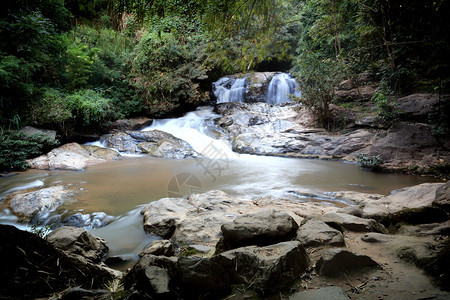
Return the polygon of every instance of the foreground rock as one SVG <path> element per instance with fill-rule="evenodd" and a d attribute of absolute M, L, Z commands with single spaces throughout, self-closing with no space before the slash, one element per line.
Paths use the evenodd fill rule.
<path fill-rule="evenodd" d="M 290 240 L 294 237 L 298 227 L 298 225 L 292 217 L 285 212 L 281 212 L 273 210 L 267 210 L 252 214 L 248 214 L 243 216 L 239 216 L 232 222 L 226 223 L 221 226 L 221 230 L 223 235 L 223 247 L 221 250 L 227 250 L 250 245 L 264 246 Z"/>
<path fill-rule="evenodd" d="M 175 137 L 167 132 L 156 130 L 142 132 L 140 131 L 128 131 L 115 133 L 102 136 L 101 141 L 108 147 L 114 148 L 122 152 L 137 154 L 142 153 L 157 157 L 181 159 L 189 157 L 197 157 L 200 155 L 195 151 L 194 151 L 191 145 L 184 141 Z"/>
<path fill-rule="evenodd" d="M 67 226 L 56 229 L 47 236 L 47 241 L 57 248 L 75 255 L 79 255 L 94 263 L 100 263 L 109 251 L 106 241 L 100 238 L 95 237 L 85 230 L 80 228 Z"/>
<path fill-rule="evenodd" d="M 374 260 L 369 257 L 365 255 L 359 255 L 346 250 L 340 249 L 329 249 L 323 253 L 316 265 L 316 268 L 319 274 L 327 276 L 336 276 L 348 272 L 359 271 L 366 268 L 382 268 Z"/>
<path fill-rule="evenodd" d="M 340 246 L 344 244 L 344 240 L 343 236 L 341 232 L 329 226 L 324 222 L 320 220 L 316 219 L 310 219 L 305 224 L 301 225 L 297 233 L 297 239 L 306 247 L 315 247 L 325 245 L 336 246 Z"/>
<path fill-rule="evenodd" d="M 221 228 L 222 224 L 228 223 L 234 220 L 240 215 L 251 214 L 272 209 L 277 211 L 284 210 L 298 223 L 302 220 L 302 217 L 310 215 L 323 215 L 324 213 L 337 211 L 337 207 L 331 206 L 324 207 L 317 203 L 308 202 L 304 203 L 288 199 L 269 197 L 254 199 L 248 199 L 236 197 L 232 197 L 221 191 L 210 191 L 203 194 L 196 194 L 182 198 L 165 198 L 148 204 L 141 212 L 144 216 L 144 230 L 149 233 L 155 234 L 163 237 L 167 239 L 172 238 L 175 243 L 183 245 L 199 244 L 211 246 L 215 246 L 222 235 Z M 261 224 L 263 227 L 260 232 L 264 232 L 264 228 L 268 228 L 269 224 Z M 294 225 L 288 221 L 292 228 Z"/>
<path fill-rule="evenodd" d="M 34 298 L 47 297 L 54 293 L 61 291 L 69 287 L 80 287 L 88 289 L 103 289 L 108 283 L 117 278 L 118 273 L 106 268 L 93 264 L 88 261 L 72 255 L 56 248 L 48 242 L 31 233 L 19 230 L 12 226 L 4 225 L 0 225 L 0 239 L 2 243 L 0 250 L 0 255 L 5 261 L 2 265 L 2 271 L 0 274 L 0 294 L 3 297 L 16 299 L 23 298 Z"/>
<path fill-rule="evenodd" d="M 382 225 L 374 220 L 370 219 L 365 219 L 361 218 L 351 215 L 343 213 L 330 213 L 326 214 L 322 217 L 322 221 L 334 228 L 341 230 L 345 228 L 346 229 L 351 231 L 364 232 L 368 232 L 373 231 L 378 232 L 387 233 L 386 228 Z"/>
<path fill-rule="evenodd" d="M 151 255 L 160 256 L 160 255 L 169 257 L 174 255 L 174 249 L 172 243 L 168 240 L 158 240 L 154 241 L 145 248 L 139 255 L 141 257 L 145 255 Z"/>
<path fill-rule="evenodd" d="M 119 154 L 115 151 L 110 149 L 93 146 L 81 145 L 74 143 L 70 143 L 62 146 L 51 151 L 47 154 L 41 156 L 27 161 L 30 166 L 30 168 L 46 170 L 73 170 L 75 171 L 84 170 L 86 167 L 118 158 Z"/>
<path fill-rule="evenodd" d="M 306 269 L 309 265 L 309 258 L 301 244 L 297 241 L 291 241 L 263 247 L 250 246 L 236 249 L 225 252 L 213 257 L 213 261 L 224 267 L 230 277 L 232 283 L 251 285 L 252 289 L 263 295 L 268 294 L 276 293 L 291 286 Z"/>
<path fill-rule="evenodd" d="M 24 193 L 18 193 L 8 196 L 5 201 L 14 214 L 18 216 L 21 221 L 25 222 L 33 220 L 37 222 L 42 221 L 45 215 L 59 207 L 65 200 L 69 199 L 73 192 L 74 191 L 70 190 L 63 186 L 52 186 L 54 187 L 43 188 L 35 191 Z"/>
<path fill-rule="evenodd" d="M 288 298 L 291 300 L 318 300 L 316 299 L 325 300 L 346 300 L 350 299 L 343 289 L 338 287 L 324 287 L 326 288 L 321 288 L 319 289 L 301 292 L 296 293 L 290 297 Z"/>

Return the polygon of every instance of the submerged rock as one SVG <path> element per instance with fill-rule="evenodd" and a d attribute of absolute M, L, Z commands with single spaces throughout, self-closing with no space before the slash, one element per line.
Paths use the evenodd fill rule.
<path fill-rule="evenodd" d="M 43 188 L 35 191 L 24 193 L 18 193 L 8 196 L 5 201 L 12 211 L 12 212 L 20 217 L 22 221 L 31 221 L 34 217 L 38 223 L 50 212 L 58 208 L 67 199 L 72 195 L 72 191 L 63 186 L 52 186 L 54 187 Z"/>
<path fill-rule="evenodd" d="M 168 133 L 158 130 L 154 130 L 150 131 L 128 131 L 115 133 L 106 135 L 101 138 L 101 141 L 106 144 L 107 147 L 115 148 L 121 152 L 143 154 L 147 154 L 156 157 L 171 158 L 180 159 L 190 157 L 197 157 L 200 155 L 195 151 L 194 151 L 191 145 L 184 141 Z"/>
<path fill-rule="evenodd" d="M 325 245 L 336 246 L 340 246 L 344 244 L 344 238 L 341 232 L 329 226 L 324 222 L 320 220 L 316 219 L 310 219 L 304 224 L 299 227 L 297 234 L 297 239 L 306 247 L 315 247 Z"/>
<path fill-rule="evenodd" d="M 329 249 L 323 253 L 316 265 L 316 269 L 320 275 L 331 276 L 336 276 L 346 272 L 359 271 L 363 270 L 366 268 L 381 268 L 380 265 L 371 258 L 369 256 L 356 254 L 346 250 L 340 249 Z"/>
<path fill-rule="evenodd" d="M 72 170 L 76 171 L 83 170 L 88 166 L 116 159 L 119 155 L 116 151 L 109 149 L 94 146 L 80 145 L 76 143 L 69 143 L 71 144 L 66 144 L 49 152 L 49 153 L 33 159 L 28 160 L 30 168 L 46 170 Z"/>

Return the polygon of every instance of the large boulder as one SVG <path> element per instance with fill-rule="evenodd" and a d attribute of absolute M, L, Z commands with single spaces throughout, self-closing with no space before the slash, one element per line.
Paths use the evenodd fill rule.
<path fill-rule="evenodd" d="M 252 289 L 263 295 L 275 293 L 291 286 L 307 268 L 309 264 L 309 257 L 300 242 L 296 241 L 291 241 L 263 247 L 249 246 L 224 252 L 211 258 L 211 260 L 222 266 L 226 270 L 230 277 L 230 281 L 233 283 L 251 285 Z"/>
<path fill-rule="evenodd" d="M 109 149 L 94 146 L 82 145 L 75 143 L 70 143 L 62 146 L 51 151 L 47 154 L 41 156 L 27 161 L 31 168 L 47 170 L 83 170 L 88 166 L 116 159 L 119 155 L 116 151 Z"/>
<path fill-rule="evenodd" d="M 435 194 L 435 198 L 433 202 L 433 205 L 437 206 L 445 210 L 449 213 L 450 211 L 450 181 L 447 182 L 447 183 L 441 186 L 437 189 Z"/>
<path fill-rule="evenodd" d="M 397 99 L 397 108 L 401 113 L 403 118 L 408 120 L 412 120 L 422 122 L 428 119 L 430 113 L 433 106 L 441 101 L 450 101 L 450 95 L 428 94 L 414 94 L 403 97 Z"/>
<path fill-rule="evenodd" d="M 22 221 L 30 221 L 34 218 L 36 222 L 41 222 L 45 215 L 59 207 L 64 201 L 72 196 L 73 191 L 63 186 L 55 186 L 44 188 L 34 191 L 23 193 L 16 193 L 7 197 L 5 201 L 14 214 L 18 215 Z"/>
<path fill-rule="evenodd" d="M 102 136 L 101 141 L 108 147 L 115 148 L 121 152 L 146 154 L 157 157 L 180 159 L 190 157 L 197 157 L 200 155 L 195 151 L 194 151 L 191 145 L 184 141 L 168 133 L 158 130 L 154 130 L 150 131 L 127 131 L 114 133 Z"/>
<path fill-rule="evenodd" d="M 330 276 L 338 276 L 343 273 L 357 271 L 363 271 L 368 268 L 381 268 L 380 265 L 371 258 L 369 256 L 357 254 L 346 250 L 340 249 L 330 249 L 322 253 L 321 257 L 316 264 L 316 268 L 317 272 L 321 275 Z"/>
<path fill-rule="evenodd" d="M 0 238 L 1 242 L 0 253 L 0 257 L 2 257 L 2 272 L 0 272 L 0 296 L 13 299 L 26 298 L 46 298 L 69 287 L 79 287 L 89 289 L 102 289 L 110 282 L 116 279 L 119 272 L 93 264 L 86 260 L 56 248 L 47 241 L 31 233 L 20 230 L 12 226 L 6 225 L 0 225 Z"/>
<path fill-rule="evenodd" d="M 168 240 L 156 240 L 151 243 L 147 246 L 145 248 L 139 255 L 141 257 L 149 254 L 157 256 L 161 255 L 170 257 L 174 255 L 174 249 L 172 243 Z"/>
<path fill-rule="evenodd" d="M 264 246 L 290 240 L 294 237 L 298 227 L 298 225 L 292 217 L 287 213 L 273 210 L 268 210 L 253 214 L 249 214 L 237 217 L 233 222 L 226 223 L 221 226 L 221 230 L 223 235 L 223 244 L 226 250 L 252 245 Z"/>
<path fill-rule="evenodd" d="M 153 121 L 154 120 L 146 117 L 141 117 L 139 118 L 123 119 L 115 121 L 115 122 L 110 125 L 110 130 L 123 131 L 129 131 L 127 130 L 137 131 L 142 129 L 151 125 Z"/>
<path fill-rule="evenodd" d="M 324 222 L 318 219 L 310 219 L 305 222 L 305 224 L 301 225 L 297 233 L 297 239 L 306 247 L 315 247 L 324 245 L 337 246 L 342 246 L 344 243 L 344 238 L 341 232 L 329 226 Z"/>
<path fill-rule="evenodd" d="M 404 122 L 395 123 L 387 132 L 380 132 L 377 136 L 372 146 L 367 148 L 367 155 L 373 156 L 379 155 L 385 162 L 384 166 L 390 168 L 405 168 L 409 166 L 416 166 L 426 168 L 430 166 L 442 164 L 442 161 L 450 161 L 450 152 L 446 149 L 450 149 L 450 140 L 447 139 L 441 140 L 431 134 L 431 125 L 421 124 L 412 124 Z"/>
<path fill-rule="evenodd" d="M 46 136 L 50 139 L 52 140 L 56 140 L 56 138 L 57 132 L 54 130 L 45 129 L 41 129 L 30 126 L 26 126 L 19 131 L 28 135 L 32 135 L 39 134 Z"/>
<path fill-rule="evenodd" d="M 105 240 L 94 236 L 85 230 L 83 229 L 69 226 L 65 226 L 57 229 L 50 233 L 47 237 L 47 241 L 57 248 L 75 255 L 79 255 L 94 263 L 100 263 L 107 254 L 109 249 Z"/>
<path fill-rule="evenodd" d="M 359 218 L 359 217 L 348 214 L 342 213 L 329 213 L 322 216 L 322 221 L 330 226 L 341 230 L 344 228 L 351 231 L 362 232 L 368 232 L 372 231 L 385 233 L 387 231 L 385 227 L 381 224 L 374 220 L 370 219 Z"/>

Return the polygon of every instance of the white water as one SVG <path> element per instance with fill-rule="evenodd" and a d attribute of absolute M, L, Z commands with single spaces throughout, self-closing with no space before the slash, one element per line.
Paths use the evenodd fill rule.
<path fill-rule="evenodd" d="M 217 98 L 217 103 L 238 102 L 244 102 L 244 94 L 245 90 L 246 78 L 242 78 L 236 79 L 230 88 L 225 87 L 233 80 L 227 77 L 224 77 L 213 83 L 215 89 L 214 94 Z"/>
<path fill-rule="evenodd" d="M 233 152 L 228 141 L 213 138 L 215 126 L 214 123 L 214 119 L 220 116 L 212 112 L 212 107 L 200 107 L 195 111 L 187 113 L 185 116 L 179 118 L 154 120 L 151 126 L 150 126 L 141 130 L 143 131 L 160 130 L 168 133 L 187 142 L 192 146 L 194 150 L 208 158 L 222 159 L 238 158 L 239 154 Z"/>
<path fill-rule="evenodd" d="M 289 74 L 285 73 L 281 73 L 274 76 L 269 84 L 267 96 L 266 103 L 279 105 L 283 103 L 289 102 L 291 101 L 289 97 L 292 94 L 299 97 L 301 96 L 301 92 L 298 89 L 298 85 L 295 79 L 290 76 Z"/>

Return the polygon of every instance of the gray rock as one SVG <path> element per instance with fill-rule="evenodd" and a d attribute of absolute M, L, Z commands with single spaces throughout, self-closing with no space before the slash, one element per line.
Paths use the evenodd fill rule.
<path fill-rule="evenodd" d="M 356 271 L 364 271 L 365 268 L 381 268 L 380 265 L 371 258 L 369 256 L 356 254 L 346 250 L 340 249 L 329 249 L 323 253 L 316 265 L 316 270 L 320 275 L 331 276 L 337 276 L 342 273 Z"/>
<path fill-rule="evenodd" d="M 156 240 L 151 243 L 138 255 L 141 256 L 141 257 L 145 255 L 149 254 L 157 256 L 161 255 L 170 257 L 174 255 L 174 250 L 171 241 L 167 240 Z"/>
<path fill-rule="evenodd" d="M 448 181 L 448 182 L 440 187 L 436 190 L 435 199 L 433 202 L 433 205 L 440 207 L 444 209 L 448 212 L 450 212 L 450 181 Z"/>
<path fill-rule="evenodd" d="M 309 264 L 309 258 L 300 242 L 296 241 L 291 241 L 263 247 L 251 246 L 236 249 L 224 252 L 211 258 L 215 262 L 223 266 L 229 275 L 232 283 L 251 285 L 252 289 L 261 294 L 275 293 L 291 286 L 307 268 Z"/>
<path fill-rule="evenodd" d="M 122 152 L 133 153 L 142 153 L 157 157 L 180 159 L 190 157 L 197 157 L 200 155 L 195 151 L 194 151 L 191 145 L 184 141 L 175 137 L 168 133 L 157 130 L 153 130 L 151 131 L 131 131 L 119 132 L 102 136 L 101 141 L 105 143 L 107 147 L 115 148 Z"/>
<path fill-rule="evenodd" d="M 80 228 L 67 226 L 56 229 L 47 236 L 47 241 L 57 248 L 75 255 L 79 255 L 95 263 L 99 263 L 108 253 L 109 249 L 105 240 L 94 236 L 85 230 Z"/>
<path fill-rule="evenodd" d="M 17 193 L 7 197 L 5 201 L 15 215 L 20 216 L 23 221 L 29 221 L 34 218 L 41 221 L 41 217 L 54 210 L 62 204 L 65 200 L 69 198 L 72 192 L 63 186 L 54 186 L 52 187 L 44 188 L 34 191 L 26 193 Z"/>
<path fill-rule="evenodd" d="M 184 292 L 188 297 L 195 296 L 199 297 L 206 296 L 210 297 L 216 295 L 225 295 L 231 290 L 228 275 L 224 268 L 215 262 L 205 258 L 195 257 L 189 257 L 181 256 L 178 260 L 177 265 L 180 276 L 181 286 Z"/>
<path fill-rule="evenodd" d="M 213 251 L 215 248 L 207 246 L 201 245 L 189 245 L 188 248 L 188 250 L 193 250 L 197 252 L 202 254 L 206 254 Z"/>
<path fill-rule="evenodd" d="M 110 129 L 113 130 L 123 131 L 132 130 L 137 131 L 149 126 L 152 124 L 153 120 L 145 117 L 141 117 L 139 118 L 135 118 L 119 120 L 116 121 L 110 125 Z"/>
<path fill-rule="evenodd" d="M 362 232 L 368 232 L 372 231 L 386 233 L 387 231 L 385 227 L 379 223 L 374 220 L 370 219 L 365 219 L 354 216 L 349 214 L 341 213 L 329 213 L 322 216 L 322 221 L 334 228 L 344 228 L 351 231 Z"/>
<path fill-rule="evenodd" d="M 441 95 L 441 97 L 437 94 L 413 94 L 397 99 L 397 108 L 402 114 L 402 119 L 413 120 L 421 122 L 427 119 L 433 105 L 437 104 L 440 101 L 450 101 L 450 95 Z"/>
<path fill-rule="evenodd" d="M 294 294 L 289 297 L 290 300 L 342 300 L 346 300 L 350 299 L 343 289 L 338 287 L 327 287 L 321 288 L 315 290 L 311 290 L 302 292 L 298 292 Z"/>
<path fill-rule="evenodd" d="M 336 246 L 340 246 L 344 244 L 344 239 L 342 233 L 339 231 L 330 227 L 322 221 L 317 219 L 310 219 L 305 224 L 301 225 L 297 232 L 297 239 L 306 247 L 313 247 L 325 245 Z"/>
<path fill-rule="evenodd" d="M 130 270 L 124 277 L 123 281 L 125 290 L 133 290 L 145 293 L 153 297 L 167 299 L 177 299 L 176 295 L 179 290 L 179 282 L 177 278 L 179 275 L 177 267 L 177 258 L 169 258 L 164 256 L 144 255 Z"/>
<path fill-rule="evenodd" d="M 383 234 L 379 233 L 369 232 L 371 233 L 367 233 L 361 236 L 361 240 L 362 240 L 369 243 L 384 243 L 389 242 L 395 239 L 396 237 L 392 235 Z"/>
<path fill-rule="evenodd" d="M 285 212 L 281 212 L 273 210 L 269 210 L 237 217 L 233 222 L 223 224 L 221 228 L 223 236 L 223 242 L 226 250 L 249 245 L 257 245 L 262 246 L 290 240 L 294 237 L 298 227 L 298 225 L 292 217 Z"/>
<path fill-rule="evenodd" d="M 76 170 L 74 171 L 82 170 L 89 166 L 115 159 L 120 155 L 114 150 L 94 146 L 80 145 L 76 143 L 70 143 L 62 146 L 51 151 L 47 154 L 27 161 L 31 168 L 49 170 Z"/>

